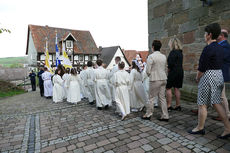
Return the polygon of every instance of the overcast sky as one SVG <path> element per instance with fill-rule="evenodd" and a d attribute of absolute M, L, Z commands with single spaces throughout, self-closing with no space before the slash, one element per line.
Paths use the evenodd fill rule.
<path fill-rule="evenodd" d="M 91 33 L 97 45 L 105 47 L 118 45 L 127 50 L 148 50 L 148 45 L 147 4 L 147 0 L 0 0 L 0 27 L 10 29 L 12 33 L 4 33 L 0 34 L 0 57 L 25 56 L 28 24 L 40 25 L 44 26 L 47 25 L 53 27 L 66 28 L 80 30 L 89 30 Z"/>

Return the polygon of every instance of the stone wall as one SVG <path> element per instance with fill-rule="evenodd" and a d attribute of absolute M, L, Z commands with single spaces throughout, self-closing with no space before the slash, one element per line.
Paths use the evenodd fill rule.
<path fill-rule="evenodd" d="M 26 77 L 28 77 L 29 73 L 28 69 L 26 68 L 2 68 L 1 66 L 0 71 L 0 80 L 9 81 L 22 80 Z"/>
<path fill-rule="evenodd" d="M 187 84 L 195 85 L 195 79 L 196 71 L 198 66 L 198 62 L 201 52 L 205 45 L 204 38 L 204 30 L 205 26 L 211 23 L 218 22 L 222 28 L 227 28 L 230 32 L 230 0 L 212 0 L 213 4 L 212 6 L 207 6 L 203 7 L 201 0 L 148 0 L 148 22 L 149 44 L 149 49 L 151 49 L 151 44 L 154 39 L 158 39 L 162 41 L 162 52 L 168 55 L 170 51 L 168 45 L 169 39 L 175 35 L 180 39 L 183 44 L 183 50 L 184 58 L 183 65 L 185 72 L 185 76 L 184 83 Z M 228 84 L 228 89 L 230 88 Z"/>

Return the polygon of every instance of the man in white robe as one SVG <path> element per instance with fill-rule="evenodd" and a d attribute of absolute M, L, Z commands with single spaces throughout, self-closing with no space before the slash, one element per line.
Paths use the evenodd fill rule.
<path fill-rule="evenodd" d="M 51 79 L 52 75 L 45 66 L 44 70 L 46 71 L 42 74 L 42 78 L 44 82 L 44 95 L 47 99 L 51 99 L 53 94 L 53 87 Z"/>
<path fill-rule="evenodd" d="M 107 82 L 108 76 L 108 71 L 102 67 L 102 60 L 98 59 L 96 63 L 97 63 L 98 68 L 94 70 L 95 74 L 95 87 L 96 105 L 99 110 L 101 110 L 103 106 L 106 110 L 110 105 L 111 107 L 112 103 L 110 91 L 108 84 L 108 80 Z"/>
<path fill-rule="evenodd" d="M 95 76 L 94 72 L 93 65 L 92 61 L 88 61 L 87 65 L 88 67 L 85 71 L 87 81 L 86 86 L 86 87 L 88 91 L 87 97 L 89 101 L 90 104 L 93 104 L 96 99 L 95 98 L 95 84 L 94 79 L 95 81 Z"/>

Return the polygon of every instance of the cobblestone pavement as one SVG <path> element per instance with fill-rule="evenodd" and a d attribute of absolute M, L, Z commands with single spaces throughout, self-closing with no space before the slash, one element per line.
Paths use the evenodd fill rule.
<path fill-rule="evenodd" d="M 198 135 L 189 135 L 186 131 L 197 125 L 197 116 L 191 113 L 190 110 L 197 107 L 195 103 L 190 103 L 182 102 L 182 112 L 174 111 L 170 113 L 170 122 L 159 122 L 156 118 L 160 116 L 160 108 L 156 109 L 151 121 L 145 121 L 140 118 L 143 112 L 133 113 L 124 121 L 120 121 L 120 117 L 114 113 L 116 108 L 113 107 L 108 110 L 97 110 L 94 105 L 90 105 L 85 102 L 81 102 L 76 105 L 71 105 L 64 102 L 56 104 L 52 103 L 52 100 L 48 100 L 39 96 L 39 91 L 24 94 L 0 100 L 0 152 L 47 152 L 58 153 L 62 152 L 81 153 L 85 152 L 96 153 L 104 152 L 109 153 L 119 153 L 123 152 L 134 153 L 151 152 L 162 153 L 167 152 L 171 153 L 184 152 L 217 152 L 219 153 L 230 152 L 230 140 L 222 140 L 215 138 L 223 131 L 223 124 L 210 119 L 211 115 L 216 115 L 213 110 L 209 108 L 209 116 L 206 122 L 206 135 L 202 136 Z"/>

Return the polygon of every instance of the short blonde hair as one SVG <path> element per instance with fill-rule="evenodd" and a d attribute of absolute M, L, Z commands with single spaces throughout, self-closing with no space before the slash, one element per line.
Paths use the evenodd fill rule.
<path fill-rule="evenodd" d="M 182 50 L 182 44 L 180 40 L 177 38 L 175 37 L 170 39 L 168 44 L 171 51 L 172 50 Z"/>

